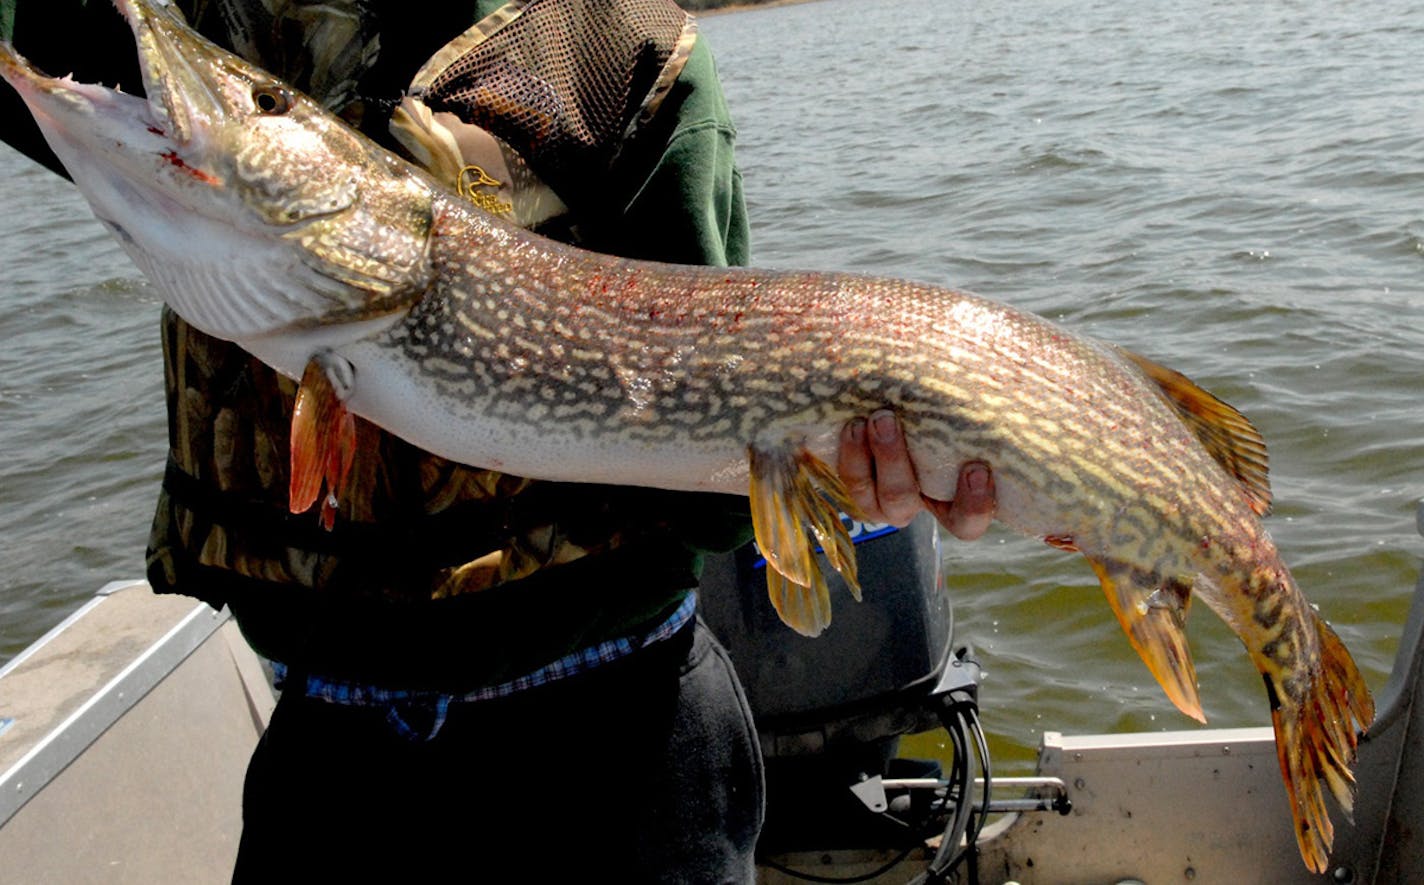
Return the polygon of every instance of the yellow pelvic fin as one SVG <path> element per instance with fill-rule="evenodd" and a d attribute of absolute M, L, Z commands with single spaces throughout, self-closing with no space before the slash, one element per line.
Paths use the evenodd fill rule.
<path fill-rule="evenodd" d="M 1252 510 L 1259 516 L 1265 516 L 1271 510 L 1272 496 L 1268 475 L 1268 452 L 1262 435 L 1243 414 L 1178 372 L 1155 363 L 1133 352 L 1119 348 L 1119 352 L 1138 367 L 1161 391 L 1182 420 L 1217 462 L 1235 478 Z"/>
<path fill-rule="evenodd" d="M 322 500 L 321 523 L 328 531 L 333 527 L 338 497 L 344 491 L 354 458 L 356 429 L 354 416 L 348 411 L 332 380 L 327 361 L 318 356 L 308 362 L 298 389 L 290 433 L 289 511 L 293 513 L 305 512 L 317 501 L 324 481 L 329 494 Z"/>
<path fill-rule="evenodd" d="M 1098 576 L 1111 607 L 1133 646 L 1174 705 L 1183 713 L 1201 722 L 1206 721 L 1200 702 L 1194 665 L 1185 631 L 1186 617 L 1190 601 L 1190 587 L 1175 580 L 1161 578 L 1122 562 L 1088 556 L 1089 560 Z"/>
<path fill-rule="evenodd" d="M 836 473 L 798 444 L 789 441 L 777 447 L 749 446 L 751 507 L 756 541 L 767 562 L 768 589 L 773 606 L 786 624 L 803 635 L 818 636 L 831 621 L 829 590 L 811 542 L 812 535 L 822 547 L 830 563 L 843 577 L 856 600 L 860 598 L 853 544 L 839 513 L 854 513 L 854 505 Z"/>

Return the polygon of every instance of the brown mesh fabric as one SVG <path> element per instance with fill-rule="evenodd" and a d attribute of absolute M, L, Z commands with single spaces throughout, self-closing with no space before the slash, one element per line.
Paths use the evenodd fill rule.
<path fill-rule="evenodd" d="M 669 68 L 679 67 L 693 30 L 691 17 L 669 0 L 534 0 L 521 8 L 515 4 L 468 32 L 441 54 L 452 59 L 440 70 L 424 72 L 414 90 L 433 111 L 449 111 L 503 139 L 523 155 L 537 174 L 562 194 L 582 190 L 577 178 L 609 169 L 625 139 L 669 82 Z"/>

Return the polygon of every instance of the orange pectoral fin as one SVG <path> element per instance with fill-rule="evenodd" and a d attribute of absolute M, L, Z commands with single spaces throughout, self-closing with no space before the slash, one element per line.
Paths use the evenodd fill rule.
<path fill-rule="evenodd" d="M 339 501 L 339 492 L 345 489 L 354 459 L 356 439 L 355 417 L 339 403 L 340 414 L 334 419 L 335 438 L 328 447 L 324 473 L 327 494 L 322 503 L 321 524 L 328 532 L 333 528 Z"/>
<path fill-rule="evenodd" d="M 327 422 L 323 414 L 324 393 L 334 397 L 329 381 L 315 361 L 310 361 L 307 366 L 297 392 L 290 433 L 289 511 L 293 513 L 304 513 L 315 503 L 320 493 L 326 462 L 325 445 Z"/>
<path fill-rule="evenodd" d="M 1200 702 L 1194 665 L 1185 631 L 1185 624 L 1190 588 L 1175 582 L 1154 580 L 1152 576 L 1125 563 L 1089 556 L 1089 560 L 1099 578 L 1109 603 L 1133 646 L 1174 705 L 1183 713 L 1201 722 L 1206 721 Z"/>
<path fill-rule="evenodd" d="M 321 519 L 323 526 L 329 530 L 334 523 L 336 504 L 350 472 L 355 450 L 355 421 L 332 382 L 325 359 L 314 357 L 306 366 L 297 393 L 290 434 L 289 510 L 293 513 L 306 512 L 317 502 L 325 481 L 327 495 L 322 505 Z"/>

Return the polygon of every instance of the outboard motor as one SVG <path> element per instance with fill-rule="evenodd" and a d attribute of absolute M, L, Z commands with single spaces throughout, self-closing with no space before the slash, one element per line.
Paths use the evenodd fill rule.
<path fill-rule="evenodd" d="M 942 820 L 950 800 L 969 808 L 968 745 L 960 724 L 971 720 L 977 733 L 977 664 L 952 646 L 952 610 L 942 584 L 938 525 L 924 513 L 905 529 L 846 520 L 855 543 L 864 600 L 856 604 L 845 584 L 820 554 L 831 592 L 833 615 L 828 629 L 814 640 L 795 633 L 782 623 L 770 603 L 766 587 L 766 564 L 754 544 L 707 560 L 702 581 L 701 615 L 729 651 L 753 708 L 767 769 L 767 819 L 758 851 L 761 856 L 830 848 L 902 848 L 929 833 L 906 831 L 904 817 Z M 858 785 L 905 778 L 942 780 L 940 762 L 896 759 L 899 737 L 940 727 L 951 728 L 956 770 L 963 769 L 958 790 L 919 791 L 912 800 L 922 807 L 887 816 L 884 790 L 873 797 L 860 792 Z"/>

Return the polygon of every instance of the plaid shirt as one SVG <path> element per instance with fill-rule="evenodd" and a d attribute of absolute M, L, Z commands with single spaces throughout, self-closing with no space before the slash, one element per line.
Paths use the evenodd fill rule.
<path fill-rule="evenodd" d="M 306 675 L 304 693 L 308 697 L 346 706 L 385 708 L 387 721 L 402 736 L 418 741 L 433 739 L 443 726 L 451 705 L 498 699 L 590 671 L 671 637 L 692 620 L 696 611 L 697 593 L 689 592 L 679 607 L 664 621 L 646 633 L 605 641 L 565 656 L 533 671 L 506 682 L 461 694 L 421 690 L 397 690 Z M 282 662 L 272 661 L 276 688 L 287 690 L 288 668 Z"/>

